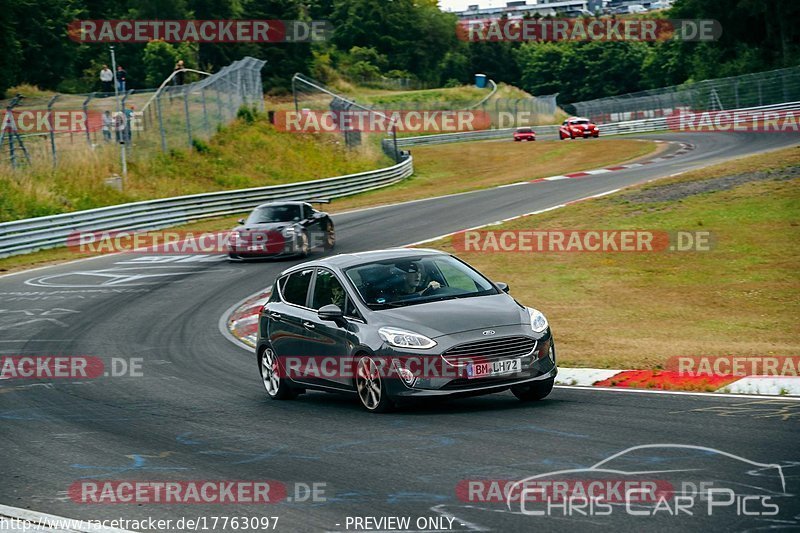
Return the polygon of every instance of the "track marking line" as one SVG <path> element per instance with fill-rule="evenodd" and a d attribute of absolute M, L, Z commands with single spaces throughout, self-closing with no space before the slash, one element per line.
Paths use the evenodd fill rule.
<path fill-rule="evenodd" d="M 54 531 L 66 533 L 134 533 L 127 530 L 103 527 L 81 520 L 62 517 L 31 510 L 13 507 L 0 504 L 0 520 L 5 519 L 12 526 L 17 525 L 21 531 Z"/>
<path fill-rule="evenodd" d="M 700 392 L 644 389 L 617 387 L 571 386 L 573 385 L 555 385 L 555 388 L 574 390 L 612 392 L 664 395 L 692 396 L 720 398 L 759 399 L 764 399 L 773 400 L 777 399 L 789 401 L 800 401 L 800 397 L 784 396 L 772 396 L 749 394 L 717 393 L 718 392 Z"/>

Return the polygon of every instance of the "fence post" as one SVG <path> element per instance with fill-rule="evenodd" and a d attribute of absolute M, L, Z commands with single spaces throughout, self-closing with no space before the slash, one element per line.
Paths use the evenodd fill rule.
<path fill-rule="evenodd" d="M 57 163 L 57 154 L 55 140 L 55 134 L 53 125 L 52 110 L 53 105 L 60 95 L 57 94 L 48 101 L 47 108 L 48 124 L 50 141 L 53 167 L 56 167 Z"/>
<path fill-rule="evenodd" d="M 161 101 L 161 94 L 158 94 L 155 99 L 156 101 L 156 107 L 161 143 L 162 152 L 167 153 L 167 146 L 166 137 L 163 120 Z"/>
<path fill-rule="evenodd" d="M 85 117 L 87 121 L 86 126 L 86 133 L 87 141 L 90 147 L 92 146 L 91 134 L 88 125 L 88 104 L 93 98 L 95 94 L 93 91 L 84 101 L 82 107 L 84 113 L 84 117 Z"/>
<path fill-rule="evenodd" d="M 183 94 L 184 92 L 184 107 L 186 119 L 186 125 L 188 140 L 188 145 L 191 150 L 192 146 L 192 137 L 190 117 L 188 98 L 188 91 L 184 89 Z"/>
<path fill-rule="evenodd" d="M 205 86 L 200 89 L 202 105 L 203 113 L 204 127 L 207 133 L 210 133 L 210 128 L 208 118 L 206 102 L 205 91 Z"/>

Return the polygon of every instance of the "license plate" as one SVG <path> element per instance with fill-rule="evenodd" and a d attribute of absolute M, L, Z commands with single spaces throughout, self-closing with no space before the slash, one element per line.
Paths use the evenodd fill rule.
<path fill-rule="evenodd" d="M 471 363 L 467 365 L 467 375 L 468 379 L 474 379 L 520 372 L 521 370 L 521 359 L 509 359 L 483 363 Z"/>
<path fill-rule="evenodd" d="M 246 247 L 248 251 L 260 251 L 265 249 L 265 245 L 250 245 Z"/>

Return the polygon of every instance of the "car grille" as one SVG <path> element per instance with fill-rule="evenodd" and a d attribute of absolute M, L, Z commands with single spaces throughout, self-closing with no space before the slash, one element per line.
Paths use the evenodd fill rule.
<path fill-rule="evenodd" d="M 455 365 L 465 364 L 469 360 L 479 359 L 486 362 L 502 359 L 517 358 L 527 355 L 533 351 L 537 342 L 534 338 L 522 336 L 512 336 L 471 342 L 457 345 L 445 351 L 441 356 L 449 363 Z"/>

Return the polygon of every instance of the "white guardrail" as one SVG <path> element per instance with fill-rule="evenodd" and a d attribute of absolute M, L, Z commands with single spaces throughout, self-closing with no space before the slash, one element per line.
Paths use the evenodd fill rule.
<path fill-rule="evenodd" d="M 75 231 L 150 230 L 183 224 L 196 220 L 244 212 L 263 202 L 274 200 L 300 200 L 329 199 L 358 193 L 390 185 L 409 177 L 413 172 L 413 159 L 409 156 L 402 162 L 387 168 L 356 174 L 284 185 L 202 194 L 131 203 L 78 212 L 0 223 L 0 258 L 65 245 L 69 235 Z M 499 129 L 401 138 L 397 139 L 398 147 L 404 147 L 469 141 L 510 138 L 515 128 Z M 670 129 L 666 116 L 600 125 L 601 136 L 662 131 Z M 782 104 L 735 110 L 745 112 L 792 111 L 800 118 L 800 101 Z M 558 126 L 548 125 L 534 128 L 539 136 L 557 135 Z"/>
<path fill-rule="evenodd" d="M 90 232 L 124 230 L 153 230 L 187 223 L 191 221 L 245 212 L 262 203 L 275 200 L 325 200 L 349 195 L 387 186 L 413 175 L 413 159 L 409 156 L 400 163 L 386 168 L 349 175 L 282 185 L 235 190 L 168 198 L 124 204 L 70 213 L 0 223 L 0 257 L 4 257 L 66 245 L 68 237 L 76 232 Z"/>

